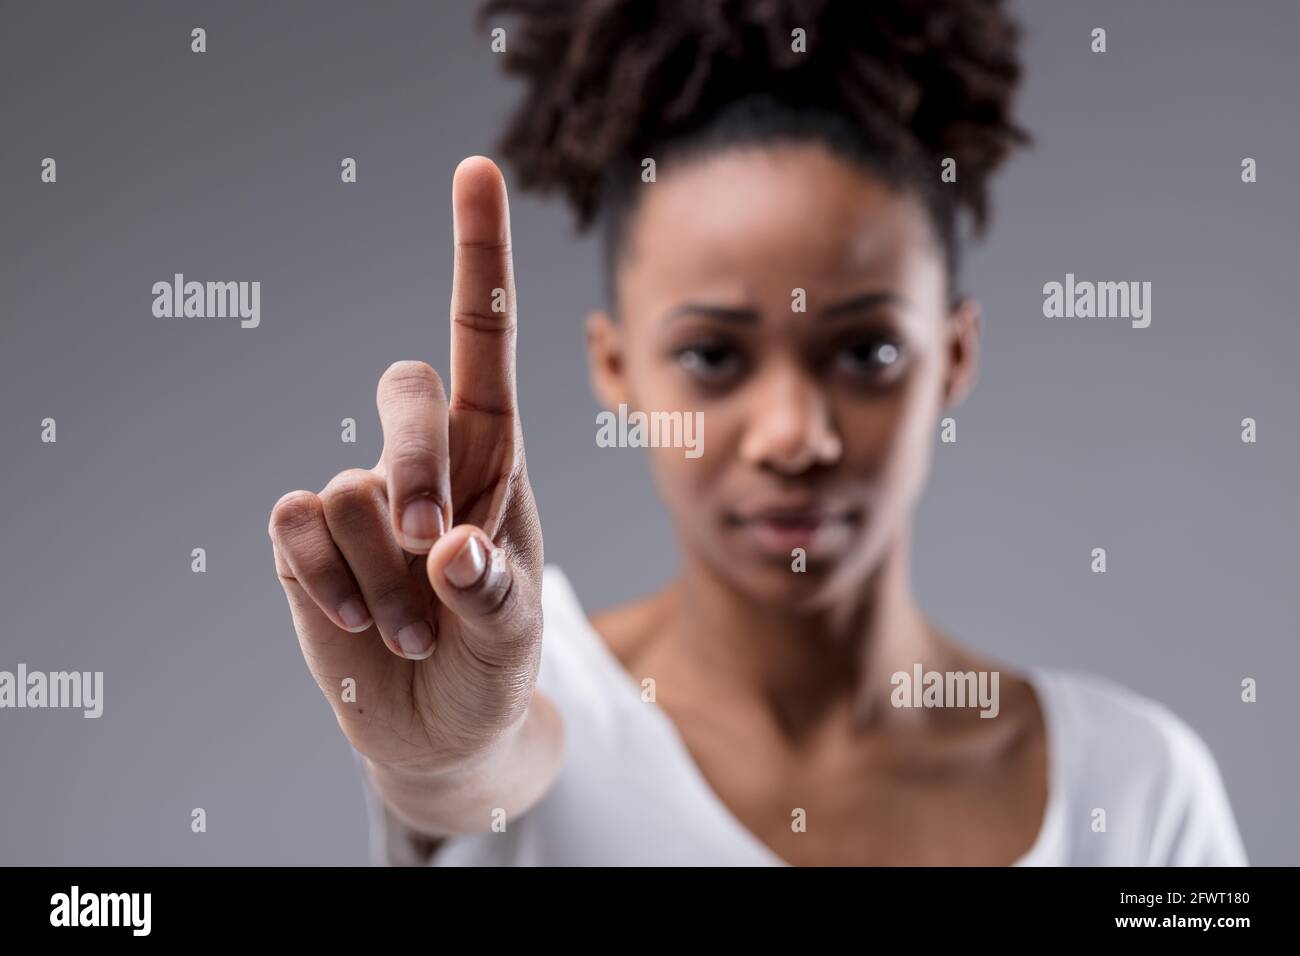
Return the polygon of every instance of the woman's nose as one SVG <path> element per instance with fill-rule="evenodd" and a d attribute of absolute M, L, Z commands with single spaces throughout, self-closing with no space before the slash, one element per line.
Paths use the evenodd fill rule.
<path fill-rule="evenodd" d="M 782 372 L 773 376 L 766 386 L 754 394 L 756 408 L 750 416 L 739 454 L 746 463 L 759 467 L 767 467 L 786 475 L 800 474 L 815 466 L 833 465 L 842 455 L 842 443 L 832 420 L 830 404 L 820 388 L 805 375 L 793 372 Z"/>

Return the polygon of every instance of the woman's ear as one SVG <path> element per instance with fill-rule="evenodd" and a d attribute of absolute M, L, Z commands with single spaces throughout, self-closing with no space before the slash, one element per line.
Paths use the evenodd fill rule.
<path fill-rule="evenodd" d="M 627 401 L 627 391 L 621 327 L 605 309 L 593 309 L 586 317 L 586 339 L 589 373 L 593 394 L 606 409 L 613 410 Z"/>
<path fill-rule="evenodd" d="M 944 385 L 943 406 L 945 410 L 954 408 L 964 400 L 973 388 L 977 378 L 979 351 L 982 329 L 982 309 L 974 299 L 962 296 L 948 315 L 948 345 L 949 363 Z"/>

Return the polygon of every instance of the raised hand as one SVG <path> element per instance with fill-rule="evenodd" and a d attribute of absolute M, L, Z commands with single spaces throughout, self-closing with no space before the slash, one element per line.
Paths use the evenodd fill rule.
<path fill-rule="evenodd" d="M 451 389 L 427 363 L 398 361 L 381 376 L 376 393 L 385 446 L 375 468 L 343 470 L 318 493 L 297 490 L 275 504 L 269 523 L 277 571 L 288 599 L 303 655 L 352 745 L 374 764 L 396 771 L 435 775 L 470 765 L 523 720 L 533 698 L 541 647 L 542 534 L 527 476 L 516 392 L 515 355 L 517 325 L 508 206 L 504 180 L 495 165 L 484 157 L 468 157 L 452 178 L 455 257 L 451 307 Z M 346 678 L 355 679 L 356 702 L 342 699 Z"/>

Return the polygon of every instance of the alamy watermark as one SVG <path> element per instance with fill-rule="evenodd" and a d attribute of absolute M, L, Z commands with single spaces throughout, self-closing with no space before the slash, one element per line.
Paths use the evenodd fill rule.
<path fill-rule="evenodd" d="M 954 672 L 924 671 L 921 663 L 915 663 L 911 674 L 905 671 L 895 672 L 891 678 L 891 704 L 895 707 L 955 708 L 980 707 L 980 718 L 994 718 L 999 712 L 999 671 L 980 671 Z"/>
<path fill-rule="evenodd" d="M 599 447 L 679 447 L 685 449 L 685 458 L 699 458 L 704 450 L 703 412 L 628 411 L 627 404 L 619 404 L 617 413 L 606 410 L 596 414 L 597 428 L 596 442 Z"/>
<path fill-rule="evenodd" d="M 151 931 L 151 893 L 82 893 L 78 885 L 73 885 L 68 893 L 56 893 L 51 898 L 50 926 L 58 927 L 130 927 L 134 936 L 148 936 Z"/>
<path fill-rule="evenodd" d="M 61 708 L 82 709 L 85 718 L 99 718 L 103 712 L 103 672 L 29 672 L 25 663 L 19 663 L 16 672 L 0 671 L 0 708 Z"/>
<path fill-rule="evenodd" d="M 1050 318 L 1130 318 L 1132 328 L 1148 328 L 1151 323 L 1151 281 L 1076 281 L 1074 273 L 1066 273 L 1065 282 L 1049 281 L 1043 285 L 1043 316 Z"/>
<path fill-rule="evenodd" d="M 260 281 L 185 281 L 183 273 L 176 273 L 171 282 L 160 281 L 153 284 L 152 293 L 155 297 L 152 308 L 153 316 L 161 318 L 216 318 L 239 317 L 241 328 L 257 328 L 260 323 Z"/>

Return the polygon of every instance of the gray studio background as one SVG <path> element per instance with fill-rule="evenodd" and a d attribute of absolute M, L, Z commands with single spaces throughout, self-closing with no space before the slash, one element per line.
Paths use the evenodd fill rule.
<path fill-rule="evenodd" d="M 488 152 L 521 88 L 504 78 L 466 3 L 4 3 L 0 12 L 0 669 L 105 671 L 104 717 L 63 710 L 0 711 L 0 864 L 364 864 L 365 811 L 348 748 L 300 656 L 265 534 L 270 507 L 284 491 L 320 487 L 341 468 L 373 465 L 382 444 L 373 401 L 377 376 L 398 357 L 447 367 L 451 171 L 465 154 Z M 1013 662 L 1070 666 L 1106 674 L 1169 705 L 1205 737 L 1219 761 L 1253 864 L 1300 863 L 1297 598 L 1296 261 L 1300 238 L 1299 128 L 1295 124 L 1300 10 L 1292 2 L 1024 2 L 1029 76 L 1020 114 L 1040 144 L 1008 165 L 996 184 L 994 230 L 965 272 L 987 315 L 981 380 L 959 417 L 959 443 L 940 447 L 917 529 L 914 577 L 923 605 L 958 637 Z M 597 448 L 580 325 L 601 290 L 595 242 L 575 240 L 566 208 L 511 190 L 520 314 L 519 375 L 528 450 L 550 560 L 565 568 L 590 609 L 657 587 L 674 568 L 673 543 L 638 452 Z M 1151 280 L 1153 325 L 1140 331 L 1121 320 L 1045 320 L 1040 287 L 1069 271 L 1082 279 Z M 237 319 L 155 320 L 150 286 L 177 271 L 195 279 L 262 281 L 262 326 L 241 330 Z M 1108 548 L 1109 574 L 1088 572 L 1092 547 Z M 1242 417 L 1259 420 L 1259 444 L 1239 442 Z M 359 183 L 339 183 L 343 156 L 358 158 Z M 1109 53 L 1088 52 L 1092 27 L 1108 29 Z M 1259 703 L 1239 702 L 1243 676 L 1259 680 Z M 1240 182 L 1241 157 L 1258 159 L 1259 183 Z M 43 157 L 58 159 L 58 184 L 38 181 Z M 338 441 L 343 417 L 358 419 L 357 445 Z M 208 53 L 190 53 L 191 27 L 207 28 Z M 58 419 L 58 444 L 41 444 L 40 421 Z M 190 550 L 207 548 L 208 573 L 191 573 Z M 192 807 L 206 808 L 208 833 L 190 833 Z"/>

